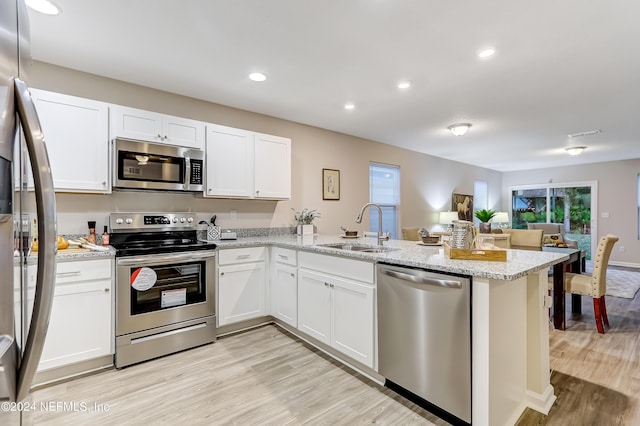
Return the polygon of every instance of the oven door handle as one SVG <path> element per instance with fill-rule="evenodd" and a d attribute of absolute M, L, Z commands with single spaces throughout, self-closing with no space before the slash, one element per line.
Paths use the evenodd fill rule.
<path fill-rule="evenodd" d="M 208 251 L 206 252 L 189 252 L 172 254 L 158 255 L 150 255 L 135 257 L 125 257 L 117 259 L 117 264 L 123 266 L 131 266 L 149 264 L 155 264 L 168 263 L 178 261 L 189 261 L 215 258 L 215 253 Z"/>

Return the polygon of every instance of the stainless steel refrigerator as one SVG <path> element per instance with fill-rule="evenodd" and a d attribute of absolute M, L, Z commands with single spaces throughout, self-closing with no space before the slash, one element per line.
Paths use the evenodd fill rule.
<path fill-rule="evenodd" d="M 28 397 L 34 375 L 37 369 L 45 339 L 52 305 L 56 264 L 57 238 L 55 195 L 46 147 L 33 101 L 23 80 L 27 77 L 30 61 L 28 17 L 24 0 L 0 0 L 0 405 L 0 425 L 20 424 L 22 420 L 19 402 Z M 28 287 L 29 273 L 34 267 L 28 264 L 38 262 L 34 289 Z M 38 256 L 29 256 L 29 249 L 37 231 Z"/>

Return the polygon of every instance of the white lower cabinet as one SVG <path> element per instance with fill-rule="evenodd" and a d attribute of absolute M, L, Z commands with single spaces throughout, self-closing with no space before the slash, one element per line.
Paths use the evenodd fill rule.
<path fill-rule="evenodd" d="M 58 262 L 53 303 L 49 325 L 39 365 L 38 371 L 64 366 L 102 356 L 113 354 L 112 273 L 112 259 L 99 259 L 82 261 Z M 28 265 L 29 322 L 34 299 L 36 272 L 36 265 Z M 14 270 L 16 308 L 20 305 L 19 270 L 17 266 Z M 16 316 L 16 332 L 18 335 L 21 329 L 19 316 Z M 16 309 L 16 315 L 21 311 Z"/>
<path fill-rule="evenodd" d="M 297 327 L 297 306 L 298 302 L 297 281 L 296 251 L 274 247 L 272 251 L 270 291 L 270 314 L 276 318 L 293 327 Z"/>
<path fill-rule="evenodd" d="M 341 258 L 304 253 L 300 253 L 298 276 L 298 329 L 369 367 L 374 369 L 374 355 L 375 289 L 373 283 L 373 264 Z M 355 266 L 352 271 L 371 269 L 371 274 L 365 273 L 365 282 L 309 269 L 307 267 L 320 267 L 328 262 L 337 262 L 337 270 L 349 269 L 350 262 Z M 317 256 L 318 263 L 314 261 Z M 305 262 L 312 259 L 310 263 Z"/>
<path fill-rule="evenodd" d="M 235 249 L 220 250 L 218 258 L 219 265 L 218 270 L 218 308 L 217 313 L 218 325 L 221 326 L 259 317 L 266 315 L 266 286 L 265 247 L 251 247 Z"/>
<path fill-rule="evenodd" d="M 38 370 L 45 370 L 106 355 L 113 354 L 112 313 L 112 259 L 107 259 L 61 262 L 57 264 L 55 292 L 49 327 Z"/>

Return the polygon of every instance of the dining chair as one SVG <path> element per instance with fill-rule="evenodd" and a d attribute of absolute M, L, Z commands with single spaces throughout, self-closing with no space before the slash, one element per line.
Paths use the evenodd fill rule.
<path fill-rule="evenodd" d="M 596 251 L 593 266 L 593 270 L 591 274 L 578 274 L 566 272 L 564 282 L 565 292 L 587 296 L 591 296 L 593 299 L 594 314 L 598 333 L 604 334 L 604 327 L 609 327 L 609 323 L 605 304 L 606 282 L 606 273 L 611 252 L 614 245 L 619 239 L 616 235 L 608 234 L 600 238 Z M 553 289 L 553 276 L 549 281 L 549 288 Z"/>
<path fill-rule="evenodd" d="M 419 233 L 419 228 L 415 227 L 417 228 L 401 228 L 401 232 L 402 238 L 403 240 L 416 241 L 420 241 L 421 237 Z"/>

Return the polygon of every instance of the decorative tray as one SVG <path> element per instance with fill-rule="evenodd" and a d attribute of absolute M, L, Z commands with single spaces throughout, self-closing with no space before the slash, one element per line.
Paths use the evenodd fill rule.
<path fill-rule="evenodd" d="M 506 262 L 507 256 L 507 251 L 502 249 L 494 249 L 490 250 L 486 249 L 465 249 L 451 248 L 445 241 L 444 248 L 445 255 L 451 259 L 464 260 L 472 260 L 491 261 Z"/>

